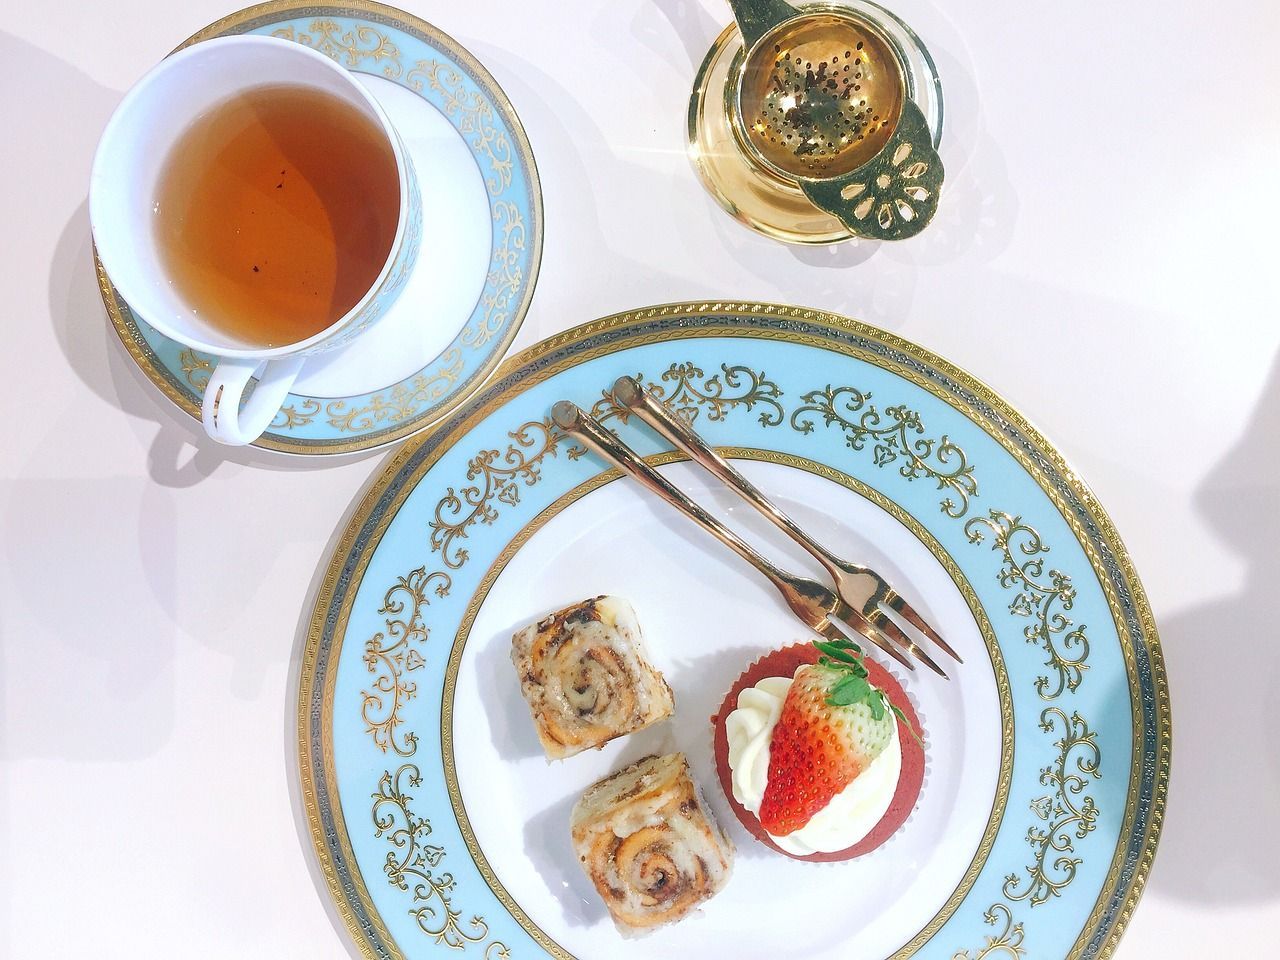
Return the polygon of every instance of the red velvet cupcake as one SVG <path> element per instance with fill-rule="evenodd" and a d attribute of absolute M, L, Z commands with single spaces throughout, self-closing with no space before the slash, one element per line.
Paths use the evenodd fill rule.
<path fill-rule="evenodd" d="M 759 659 L 739 677 L 712 718 L 716 767 L 722 787 L 736 816 L 756 839 L 785 856 L 810 862 L 838 862 L 861 856 L 879 847 L 903 825 L 917 802 L 924 776 L 923 729 L 902 687 L 884 668 L 844 647 L 820 650 L 814 644 L 793 644 Z M 887 808 L 867 834 L 845 849 L 801 855 L 781 848 L 762 824 L 762 818 L 782 836 L 821 811 L 824 776 L 827 792 L 838 791 L 852 769 L 855 783 L 859 768 L 871 769 L 854 758 L 840 757 L 844 764 L 844 780 L 832 773 L 840 764 L 827 755 L 814 762 L 810 750 L 826 751 L 830 735 L 813 742 L 814 730 L 796 731 L 798 717 L 804 716 L 799 696 L 787 695 L 787 705 L 770 735 L 769 783 L 758 816 L 735 798 L 726 719 L 738 707 L 739 693 L 770 677 L 792 678 L 802 666 L 821 662 L 833 667 L 821 677 L 828 686 L 806 700 L 810 713 L 831 702 L 829 686 L 834 682 L 837 699 L 853 697 L 869 704 L 878 689 L 898 714 L 896 722 L 901 761 L 897 784 Z M 869 695 L 864 685 L 848 677 L 861 677 L 874 689 Z M 817 796 L 812 785 L 815 771 L 818 779 Z M 815 671 L 807 671 L 807 679 L 816 682 Z M 789 784 L 788 776 L 805 783 Z M 825 721 L 819 723 L 824 734 L 828 733 Z"/>

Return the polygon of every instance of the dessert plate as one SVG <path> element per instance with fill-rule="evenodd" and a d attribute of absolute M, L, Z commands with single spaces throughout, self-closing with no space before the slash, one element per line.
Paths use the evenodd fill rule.
<path fill-rule="evenodd" d="M 525 133 L 508 99 L 483 66 L 455 41 L 427 23 L 392 7 L 370 2 L 335 4 L 268 2 L 235 13 L 193 35 L 182 47 L 213 37 L 248 33 L 282 37 L 316 48 L 358 75 L 386 110 L 413 160 L 423 196 L 424 234 L 420 258 L 403 292 L 379 324 L 348 347 L 309 362 L 276 420 L 255 446 L 296 454 L 338 454 L 373 448 L 398 440 L 434 422 L 463 401 L 498 364 L 527 312 L 539 268 L 543 223 L 538 175 Z M 196 419 L 213 360 L 157 333 L 129 308 L 98 261 L 99 285 L 114 327 L 134 361 L 170 400 Z"/>
<path fill-rule="evenodd" d="M 740 303 L 658 306 L 597 321 L 553 337 L 505 362 L 492 382 L 428 435 L 398 451 L 362 499 L 321 577 L 301 668 L 297 714 L 303 799 L 322 871 L 357 948 L 371 957 L 434 957 L 450 950 L 490 958 L 920 957 L 952 959 L 1109 956 L 1130 917 L 1151 864 L 1162 819 L 1169 767 L 1170 711 L 1160 647 L 1143 590 L 1112 524 L 1078 476 L 1026 420 L 982 384 L 925 350 L 857 321 L 797 308 Z M 809 864 L 780 857 L 751 838 L 731 813 L 714 775 L 709 718 L 738 675 L 765 651 L 803 638 L 772 588 L 716 543 L 549 425 L 548 408 L 561 397 L 591 408 L 693 495 L 746 531 L 767 555 L 800 573 L 819 574 L 792 545 L 618 409 L 602 391 L 622 373 L 641 376 L 804 526 L 889 578 L 965 657 L 951 680 L 897 670 L 926 732 L 926 772 L 919 803 L 903 828 L 873 854 L 842 864 Z M 568 820 L 573 802 L 596 779 L 649 753 L 682 750 L 739 849 L 732 881 L 694 917 L 638 941 L 619 938 L 571 851 Z M 654 660 L 675 690 L 675 719 L 559 763 L 544 761 L 510 658 L 511 634 L 551 610 L 605 592 L 633 602 Z"/>

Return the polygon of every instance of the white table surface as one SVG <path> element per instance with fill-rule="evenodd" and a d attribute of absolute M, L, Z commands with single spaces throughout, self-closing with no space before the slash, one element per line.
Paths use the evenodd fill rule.
<path fill-rule="evenodd" d="M 541 279 L 517 346 L 611 311 L 684 298 L 757 298 L 819 307 L 869 320 L 946 356 L 997 388 L 1059 444 L 1108 507 L 1138 564 L 1159 620 L 1175 706 L 1173 783 L 1162 845 L 1143 900 L 1117 957 L 1271 956 L 1280 912 L 1280 675 L 1272 593 L 1280 576 L 1280 311 L 1276 259 L 1280 7 L 1259 1 L 1055 4 L 900 1 L 893 6 L 926 38 L 945 80 L 947 188 L 935 225 L 914 242 L 883 248 L 792 249 L 752 234 L 726 217 L 702 190 L 684 154 L 683 125 L 692 72 L 728 15 L 721 0 L 645 0 L 455 3 L 408 0 L 405 6 L 454 35 L 490 68 L 522 115 L 542 173 L 547 231 Z M 0 25 L 0 268 L 3 278 L 0 475 L 0 957 L 344 957 L 347 949 L 313 880 L 294 819 L 291 680 L 301 605 L 336 524 L 384 456 L 306 462 L 216 448 L 134 370 L 107 323 L 92 276 L 85 194 L 94 141 L 123 91 L 174 44 L 230 9 L 220 0 L 118 0 L 112 3 L 7 4 Z"/>

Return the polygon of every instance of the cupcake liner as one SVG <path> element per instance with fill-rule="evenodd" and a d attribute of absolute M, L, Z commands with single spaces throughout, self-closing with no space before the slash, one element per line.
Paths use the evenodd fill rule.
<path fill-rule="evenodd" d="M 839 851 L 798 856 L 781 849 L 772 841 L 755 816 L 734 798 L 728 757 L 728 743 L 725 720 L 736 707 L 739 693 L 768 677 L 792 677 L 799 667 L 817 662 L 821 653 L 810 643 L 797 643 L 774 651 L 756 660 L 735 682 L 711 719 L 716 770 L 724 793 L 734 813 L 746 829 L 758 840 L 773 850 L 792 859 L 810 862 L 840 862 L 868 854 L 882 845 L 907 821 L 918 800 L 925 772 L 925 753 L 909 729 L 899 720 L 899 740 L 902 752 L 902 766 L 897 788 L 888 810 L 872 830 L 855 845 Z M 871 684 L 884 692 L 892 704 L 901 710 L 923 739 L 924 732 L 911 700 L 895 677 L 873 660 L 867 657 L 864 661 Z"/>

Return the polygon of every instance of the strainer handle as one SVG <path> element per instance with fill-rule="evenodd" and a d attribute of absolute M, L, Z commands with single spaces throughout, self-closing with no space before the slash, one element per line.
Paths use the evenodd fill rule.
<path fill-rule="evenodd" d="M 743 37 L 745 46 L 748 52 L 759 39 L 779 24 L 798 15 L 799 11 L 785 0 L 728 0 L 738 27 Z"/>
<path fill-rule="evenodd" d="M 932 219 L 936 211 L 944 177 L 943 164 L 932 143 L 932 134 L 923 114 L 915 102 L 908 99 L 904 103 L 896 130 L 878 154 L 861 166 L 841 176 L 800 181 L 801 189 L 816 206 L 838 218 L 854 236 L 893 241 L 909 238 L 919 233 Z"/>

